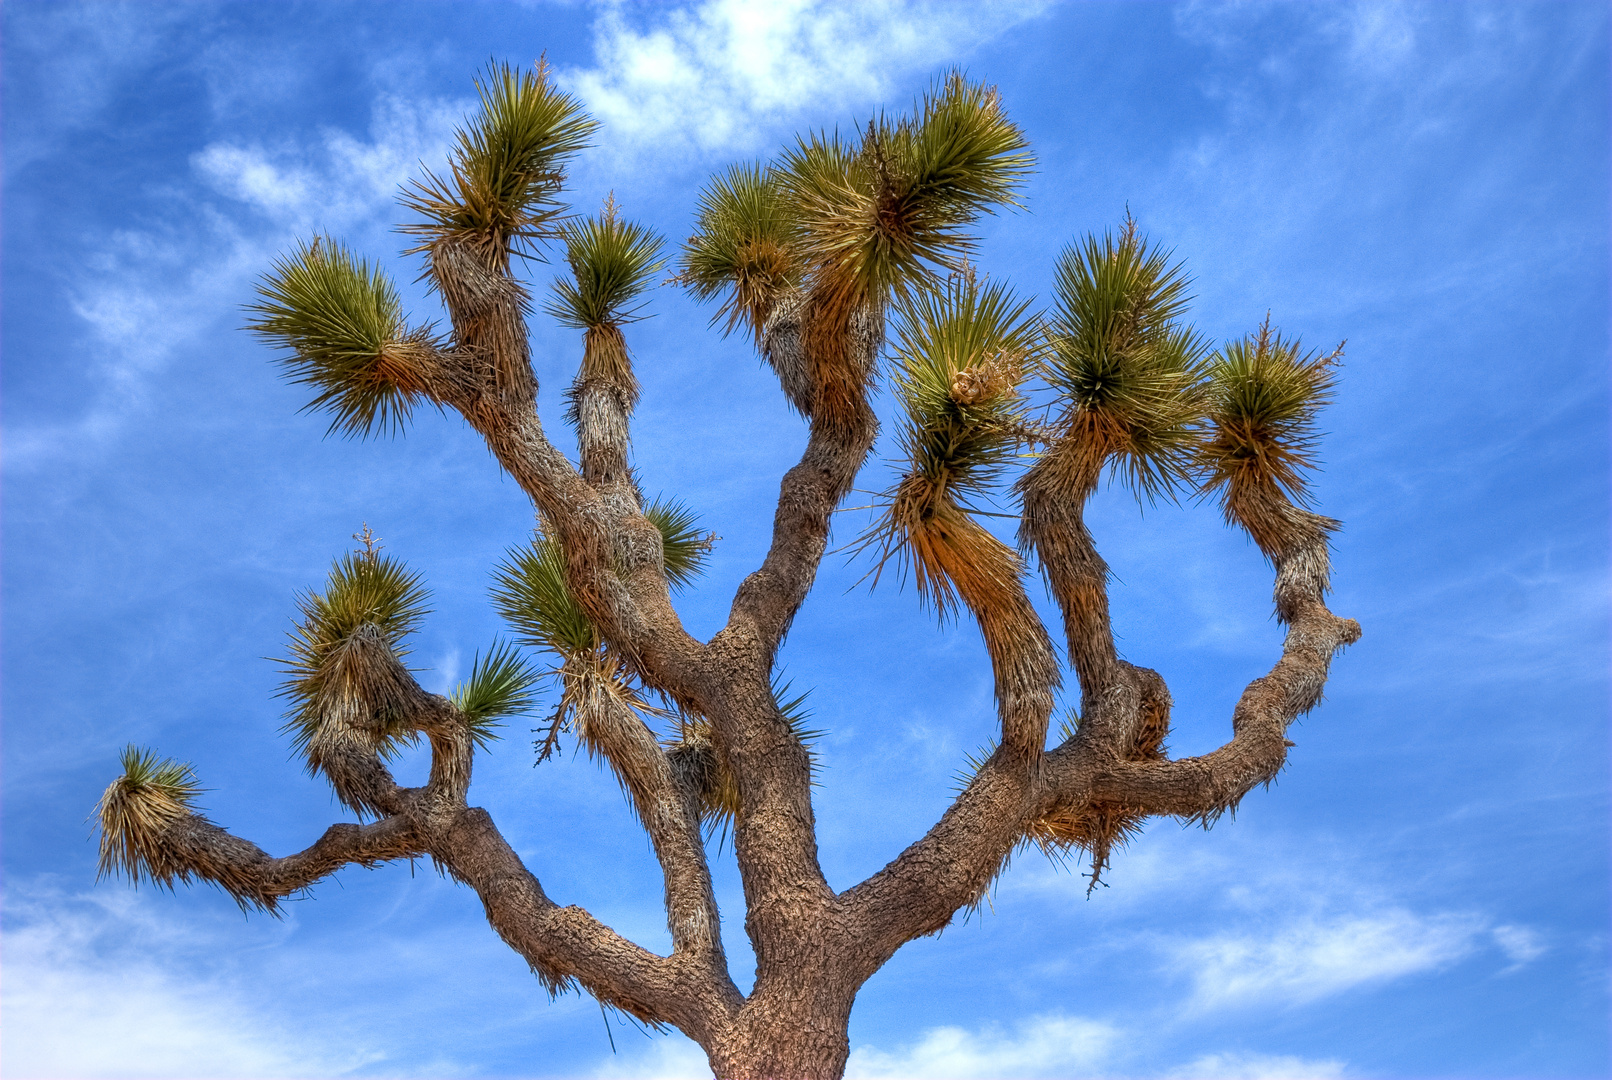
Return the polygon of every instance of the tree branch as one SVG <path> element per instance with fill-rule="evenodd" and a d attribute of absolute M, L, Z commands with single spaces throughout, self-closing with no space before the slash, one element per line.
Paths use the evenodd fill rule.
<path fill-rule="evenodd" d="M 401 816 L 388 817 L 371 824 L 333 824 L 316 843 L 299 853 L 275 859 L 251 842 L 237 837 L 198 814 L 188 813 L 176 819 L 156 836 L 156 846 L 146 857 L 154 879 L 165 884 L 194 877 L 214 883 L 243 905 L 278 913 L 278 900 L 308 887 L 351 863 L 372 867 L 386 861 L 423 855 L 424 846 L 410 823 Z"/>
<path fill-rule="evenodd" d="M 873 445 L 879 425 L 865 398 L 865 383 L 844 415 L 818 415 L 812 404 L 814 397 L 804 343 L 805 294 L 799 293 L 777 304 L 764 329 L 762 348 L 794 405 L 810 417 L 810 439 L 800 462 L 783 477 L 775 513 L 772 544 L 761 567 L 746 578 L 737 591 L 726 630 L 754 634 L 764 647 L 768 664 L 811 588 L 827 545 L 831 513 L 850 490 Z M 870 374 L 883 340 L 883 312 L 860 309 L 853 315 L 849 332 L 855 363 Z"/>
<path fill-rule="evenodd" d="M 671 604 L 662 568 L 660 532 L 640 514 L 636 495 L 597 490 L 547 439 L 535 409 L 537 385 L 527 352 L 525 326 L 526 294 L 504 267 L 488 268 L 475 253 L 447 240 L 431 245 L 429 274 L 441 293 L 455 326 L 456 347 L 433 354 L 421 379 L 434 400 L 456 408 L 483 437 L 500 464 L 521 487 L 552 528 L 567 556 L 568 583 L 576 599 L 601 633 L 650 684 L 689 700 L 698 692 L 693 670 L 702 649 L 684 630 Z M 619 439 L 594 449 L 605 455 L 596 462 L 603 481 L 618 450 L 624 462 L 625 417 Z"/>
<path fill-rule="evenodd" d="M 1076 739 L 1048 755 L 1045 777 L 1050 804 L 1074 799 L 1107 804 L 1150 815 L 1165 814 L 1210 822 L 1240 801 L 1255 786 L 1273 779 L 1286 761 L 1288 725 L 1319 702 L 1335 654 L 1361 637 L 1359 623 L 1332 614 L 1323 602 L 1329 574 L 1327 538 L 1337 523 L 1290 508 L 1288 515 L 1297 526 L 1286 543 L 1271 555 L 1276 567 L 1275 597 L 1278 614 L 1289 626 L 1281 658 L 1268 674 L 1250 683 L 1233 711 L 1233 739 L 1206 756 L 1170 761 L 1124 761 L 1112 755 L 1096 754 Z"/>
<path fill-rule="evenodd" d="M 807 354 L 810 294 L 798 291 L 775 306 L 762 334 L 762 348 L 793 404 L 810 418 L 810 436 L 802 459 L 781 481 L 771 548 L 761 567 L 746 578 L 735 595 L 728 623 L 708 644 L 714 690 L 703 711 L 737 784 L 740 804 L 733 835 L 747 904 L 746 928 L 758 958 L 758 993 L 800 969 L 791 947 L 803 926 L 820 925 L 832 907 L 832 895 L 818 863 L 809 756 L 773 699 L 770 678 L 778 647 L 812 585 L 827 545 L 831 513 L 850 490 L 873 445 L 878 423 L 866 399 L 866 387 L 883 338 L 882 310 L 865 306 L 854 311 L 840 333 L 849 381 L 841 377 L 834 409 L 820 409 L 821 369 Z"/>
<path fill-rule="evenodd" d="M 697 1041 L 705 1041 L 739 1009 L 743 999 L 723 968 L 717 978 L 709 965 L 687 956 L 660 957 L 622 938 L 578 907 L 558 907 L 500 834 L 484 809 L 465 809 L 431 849 L 437 860 L 481 897 L 489 922 L 510 947 L 522 955 L 553 994 L 562 991 L 575 981 L 601 1001 L 652 1024 L 672 1023 Z"/>
<path fill-rule="evenodd" d="M 849 928 L 848 940 L 858 943 L 854 969 L 858 982 L 868 978 L 906 942 L 943 929 L 959 909 L 978 903 L 1019 840 L 1035 802 L 1037 764 L 1005 748 L 997 748 L 935 826 L 874 875 L 839 896 Z"/>

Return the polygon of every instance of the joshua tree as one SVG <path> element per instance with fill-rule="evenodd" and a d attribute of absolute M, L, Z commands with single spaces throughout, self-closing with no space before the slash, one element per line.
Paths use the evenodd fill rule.
<path fill-rule="evenodd" d="M 1284 766 L 1287 726 L 1319 701 L 1332 656 L 1361 632 L 1325 607 L 1331 520 L 1307 509 L 1316 410 L 1332 392 L 1336 356 L 1307 353 L 1268 325 L 1215 350 L 1185 323 L 1188 278 L 1127 219 L 1115 232 L 1073 242 L 1056 265 L 1054 305 L 1043 315 L 968 264 L 975 219 L 1012 201 L 1032 158 L 993 90 L 950 76 L 899 120 L 882 115 L 852 136 L 807 135 L 769 164 L 736 166 L 705 188 L 674 279 L 751 337 L 810 430 L 802 460 L 782 477 L 768 556 L 738 587 L 726 626 L 703 643 L 685 632 L 671 598 L 695 579 L 710 543 L 684 505 L 644 499 L 629 460 L 629 424 L 639 392 L 622 329 L 663 266 L 663 241 L 609 205 L 591 219 L 563 213 L 563 168 L 596 126 L 543 72 L 492 68 L 443 175 L 426 175 L 402 194 L 427 278 L 448 311 L 451 334 L 408 324 L 387 276 L 330 239 L 314 238 L 279 261 L 261 282 L 250 328 L 284 350 L 286 373 L 350 436 L 401 426 L 420 401 L 459 411 L 535 506 L 538 529 L 495 570 L 492 598 L 522 644 L 492 647 L 451 698 L 425 692 L 404 664 L 406 639 L 425 613 L 420 580 L 371 543 L 338 559 L 324 588 L 303 595 L 285 676 L 289 735 L 361 823 L 334 824 L 306 851 L 276 859 L 198 814 L 190 768 L 131 747 L 100 805 L 102 869 L 158 882 L 209 880 L 244 906 L 268 910 L 345 866 L 424 857 L 480 895 L 490 923 L 553 994 L 573 987 L 650 1024 L 675 1026 L 704 1048 L 718 1077 L 839 1077 L 848 1058 L 847 1023 L 858 988 L 906 942 L 938 931 L 982 896 L 1018 846 L 1087 853 L 1095 882 L 1115 846 L 1153 815 L 1209 824 Z M 870 400 L 882 362 L 902 409 L 903 474 L 860 543 L 879 568 L 896 559 L 932 611 L 976 620 L 994 676 L 1000 736 L 939 822 L 875 875 L 838 893 L 818 866 L 811 795 L 813 760 L 795 708 L 773 684 L 779 644 L 811 588 L 838 508 L 874 447 L 877 424 Z M 1288 631 L 1276 666 L 1249 685 L 1232 713 L 1230 741 L 1200 758 L 1167 757 L 1171 697 L 1161 675 L 1120 658 L 1110 626 L 1106 571 L 1082 511 L 1106 474 L 1147 500 L 1180 492 L 1215 499 L 1275 567 L 1274 610 Z M 532 713 L 546 677 L 559 696 L 540 754 L 573 737 L 617 776 L 663 871 L 671 954 L 658 956 L 547 894 L 483 810 L 466 804 L 473 760 L 498 718 Z M 511 260 L 559 244 L 570 269 L 544 310 L 585 332 L 579 373 L 567 393 L 580 452 L 574 464 L 541 427 L 525 324 L 533 304 Z M 748 995 L 729 977 L 705 843 L 716 825 L 731 830 L 757 972 Z M 1059 608 L 1080 702 L 1047 748 L 1062 660 L 1027 595 L 1034 561 Z M 399 787 L 384 763 L 398 746 L 424 736 L 432 756 L 426 785 Z M 991 496 L 1018 500 L 1018 550 L 978 523 L 979 504 Z M 1055 405 L 1032 411 L 1024 395 L 1033 384 L 1051 389 Z"/>

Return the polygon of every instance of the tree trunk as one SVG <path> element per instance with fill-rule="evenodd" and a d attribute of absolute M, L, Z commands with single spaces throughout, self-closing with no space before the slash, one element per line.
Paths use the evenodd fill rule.
<path fill-rule="evenodd" d="M 804 978 L 769 995 L 753 995 L 732 1027 L 706 1051 L 716 1080 L 840 1080 L 844 1073 L 849 1053 L 848 1026 L 851 1002 L 847 995 L 842 1000 L 814 990 Z"/>

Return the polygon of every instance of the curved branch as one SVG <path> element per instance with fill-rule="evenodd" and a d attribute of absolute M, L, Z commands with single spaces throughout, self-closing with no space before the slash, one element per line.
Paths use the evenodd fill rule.
<path fill-rule="evenodd" d="M 535 409 L 537 388 L 526 346 L 526 294 L 502 266 L 489 269 L 476 254 L 449 240 L 431 246 L 429 275 L 446 303 L 455 328 L 456 346 L 421 359 L 419 379 L 432 399 L 456 409 L 481 434 L 502 467 L 518 483 L 551 526 L 567 555 L 569 584 L 577 600 L 600 631 L 651 684 L 680 697 L 693 698 L 698 688 L 693 668 L 701 649 L 683 628 L 671 605 L 661 563 L 661 540 L 658 530 L 640 514 L 636 496 L 621 498 L 614 488 L 631 482 L 624 474 L 610 490 L 597 490 L 546 437 Z"/>
<path fill-rule="evenodd" d="M 561 908 L 548 897 L 482 808 L 466 809 L 432 847 L 432 855 L 457 878 L 475 890 L 481 898 L 490 924 L 510 947 L 521 954 L 550 991 L 557 994 L 576 982 L 603 1002 L 652 1024 L 672 1023 L 698 1042 L 705 1042 L 736 1013 L 744 1000 L 723 969 L 716 979 L 710 967 L 685 956 L 660 957 L 624 939 L 577 906 Z"/>
<path fill-rule="evenodd" d="M 812 419 L 809 440 L 800 462 L 786 473 L 780 485 L 771 546 L 761 567 L 748 576 L 737 591 L 724 632 L 752 634 L 764 647 L 768 664 L 810 589 L 827 546 L 831 513 L 850 491 L 873 446 L 879 426 L 866 398 L 865 386 L 883 341 L 883 314 L 865 308 L 854 313 L 847 331 L 855 364 L 864 374 L 864 383 L 847 406 L 831 415 L 818 415 L 811 406 L 815 397 L 805 345 L 806 299 L 801 293 L 777 305 L 763 332 L 763 350 L 793 404 Z"/>
<path fill-rule="evenodd" d="M 301 852 L 276 859 L 249 841 L 237 837 L 198 814 L 189 813 L 174 820 L 156 836 L 156 848 L 146 857 L 156 879 L 168 885 L 174 878 L 188 882 L 193 877 L 218 885 L 244 907 L 253 906 L 278 914 L 278 900 L 304 889 L 351 863 L 371 867 L 384 862 L 424 854 L 423 842 L 407 819 L 395 815 L 370 824 L 333 824 L 316 843 Z"/>
<path fill-rule="evenodd" d="M 1065 438 L 1055 445 L 1023 475 L 1017 485 L 1022 501 L 1021 547 L 1036 551 L 1049 586 L 1063 613 L 1068 651 L 1082 689 L 1083 703 L 1100 695 L 1122 676 L 1110 619 L 1107 587 L 1108 567 L 1098 552 L 1083 519 L 1083 505 L 1096 486 L 1096 478 L 1083 466 Z"/>
<path fill-rule="evenodd" d="M 1278 615 L 1289 627 L 1280 659 L 1268 674 L 1249 684 L 1233 712 L 1233 739 L 1205 756 L 1177 760 L 1125 761 L 1111 755 L 1094 754 L 1076 738 L 1047 756 L 1046 780 L 1049 803 L 1076 798 L 1150 815 L 1171 815 L 1209 822 L 1236 805 L 1255 786 L 1273 779 L 1286 761 L 1288 725 L 1319 703 L 1333 658 L 1342 648 L 1360 639 L 1359 623 L 1333 614 L 1323 602 L 1329 579 L 1328 535 L 1337 527 L 1334 521 L 1289 508 L 1293 528 L 1287 545 L 1271 554 L 1276 567 L 1275 599 Z"/>
<path fill-rule="evenodd" d="M 1208 822 L 1234 807 L 1254 786 L 1271 781 L 1284 765 L 1289 744 L 1285 730 L 1299 715 L 1318 704 L 1331 661 L 1338 651 L 1360 639 L 1359 623 L 1333 615 L 1317 600 L 1294 613 L 1282 656 L 1270 673 L 1249 684 L 1233 713 L 1233 739 L 1202 757 L 1160 762 L 1114 762 L 1102 769 L 1092 780 L 1091 797 L 1156 814 L 1165 814 Z"/>
<path fill-rule="evenodd" d="M 735 595 L 727 625 L 708 643 L 716 692 L 702 709 L 738 786 L 739 804 L 734 837 L 747 908 L 746 928 L 758 958 L 757 993 L 787 981 L 798 967 L 795 945 L 804 927 L 821 926 L 832 906 L 832 893 L 818 863 L 809 756 L 773 698 L 770 677 L 779 645 L 809 591 L 827 547 L 831 513 L 850 490 L 876 439 L 877 422 L 865 394 L 883 336 L 882 312 L 869 306 L 855 310 L 840 329 L 842 361 L 834 408 L 819 409 L 824 365 L 807 356 L 810 295 L 798 292 L 777 305 L 764 328 L 763 350 L 793 404 L 810 418 L 810 434 L 803 458 L 781 481 L 771 547 L 761 567 L 746 578 Z"/>
<path fill-rule="evenodd" d="M 668 926 L 676 953 L 701 957 L 712 969 L 727 973 L 719 926 L 720 918 L 704 849 L 697 798 L 679 783 L 670 756 L 633 707 L 602 682 L 584 678 L 576 715 L 577 730 L 588 748 L 604 755 L 628 795 L 638 819 L 649 836 L 663 875 Z"/>
<path fill-rule="evenodd" d="M 907 941 L 943 930 L 958 910 L 978 903 L 1021 837 L 1038 795 L 1036 763 L 1005 747 L 997 749 L 941 818 L 922 838 L 912 844 L 881 870 L 839 897 L 856 953 L 853 963 L 858 983 L 868 978 Z"/>

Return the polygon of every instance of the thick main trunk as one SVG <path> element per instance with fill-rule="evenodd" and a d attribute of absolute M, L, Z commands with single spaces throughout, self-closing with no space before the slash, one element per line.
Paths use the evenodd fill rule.
<path fill-rule="evenodd" d="M 805 979 L 780 993 L 752 996 L 730 1029 L 706 1049 L 716 1080 L 840 1080 L 844 1073 L 849 1053 L 848 1026 L 851 1004 L 850 995 L 815 993 Z"/>

